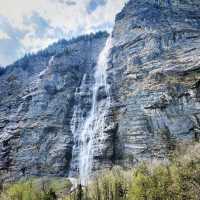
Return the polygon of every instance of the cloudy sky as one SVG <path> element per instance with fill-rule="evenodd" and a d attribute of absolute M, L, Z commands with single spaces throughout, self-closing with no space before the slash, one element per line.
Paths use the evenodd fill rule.
<path fill-rule="evenodd" d="M 46 47 L 53 42 L 57 41 L 58 39 L 65 38 L 67 39 L 75 36 L 100 30 L 111 30 L 116 13 L 120 11 L 127 0 L 0 0 L 0 65 L 4 66 L 11 63 L 28 52 L 35 52 L 42 48 Z"/>

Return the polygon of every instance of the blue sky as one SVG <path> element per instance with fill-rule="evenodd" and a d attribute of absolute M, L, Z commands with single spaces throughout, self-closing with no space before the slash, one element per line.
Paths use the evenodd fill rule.
<path fill-rule="evenodd" d="M 113 25 L 116 13 L 120 11 L 127 0 L 0 0 L 0 65 L 7 65 L 29 52 L 35 52 L 46 47 L 50 44 L 62 38 L 70 38 L 79 35 L 97 31 L 100 30 L 111 30 Z"/>

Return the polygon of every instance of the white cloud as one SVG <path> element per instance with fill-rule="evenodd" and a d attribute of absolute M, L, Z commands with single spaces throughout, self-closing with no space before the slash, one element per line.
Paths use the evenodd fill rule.
<path fill-rule="evenodd" d="M 115 18 L 116 13 L 118 13 L 123 6 L 125 1 L 121 0 L 107 0 L 107 3 L 104 5 L 98 7 L 89 17 L 89 19 L 86 27 L 87 27 L 88 32 L 92 31 L 92 27 L 95 25 L 96 26 L 102 26 L 100 25 L 107 22 L 113 23 Z"/>
<path fill-rule="evenodd" d="M 25 33 L 23 37 L 19 39 L 22 47 L 25 51 L 34 51 L 45 47 L 53 41 L 60 39 L 63 37 L 70 37 L 90 32 L 94 32 L 100 28 L 104 28 L 109 29 L 110 27 L 104 25 L 113 24 L 116 13 L 120 11 L 124 4 L 128 0 L 106 0 L 106 3 L 98 6 L 94 12 L 88 12 L 87 8 L 91 0 L 5 0 L 0 0 L 0 16 L 6 17 L 8 21 L 12 26 L 13 28 Z M 41 37 L 36 29 L 39 27 L 30 20 L 25 23 L 26 19 L 30 18 L 36 12 L 48 25 L 48 29 L 44 31 L 43 37 Z M 4 34 L 0 32 L 0 38 L 6 39 L 6 34 L 9 38 L 9 33 Z"/>
<path fill-rule="evenodd" d="M 45 40 L 40 38 L 34 37 L 34 36 L 32 37 L 28 35 L 26 35 L 21 41 L 22 45 L 26 46 L 25 47 L 25 50 L 29 52 L 36 52 L 48 46 L 48 45 L 53 43 L 57 41 L 57 39 L 55 38 L 45 38 Z"/>
<path fill-rule="evenodd" d="M 8 34 L 0 30 L 0 40 L 6 40 L 11 38 L 7 35 Z"/>

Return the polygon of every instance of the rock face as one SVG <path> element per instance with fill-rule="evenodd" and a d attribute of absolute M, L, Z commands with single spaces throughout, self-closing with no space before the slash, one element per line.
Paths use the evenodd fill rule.
<path fill-rule="evenodd" d="M 98 56 L 104 45 L 107 37 L 107 33 L 97 33 L 99 34 L 80 37 L 69 42 L 61 41 L 36 55 L 26 57 L 18 61 L 13 66 L 8 66 L 6 70 L 0 77 L 0 170 L 2 178 L 7 180 L 18 179 L 24 176 L 44 176 L 48 175 L 61 176 L 67 175 L 70 161 L 73 142 L 73 137 L 71 132 L 70 123 L 72 117 L 74 105 L 76 101 L 75 96 L 75 90 L 79 87 L 84 74 L 88 74 L 88 79 L 90 78 L 92 83 L 92 76 L 97 60 Z M 83 94 L 82 98 L 85 99 L 82 106 L 89 105 L 90 98 L 87 99 L 87 94 Z"/>
<path fill-rule="evenodd" d="M 103 146 L 100 151 L 93 152 L 93 162 L 90 168 L 94 170 L 111 167 L 116 164 L 126 167 L 131 166 L 142 160 L 153 159 L 165 159 L 166 155 L 175 145 L 177 141 L 199 139 L 200 127 L 200 5 L 198 0 L 130 0 L 123 9 L 116 17 L 116 21 L 112 35 L 112 46 L 107 67 L 107 83 L 98 87 L 95 103 L 104 114 L 103 108 L 107 109 L 101 120 L 104 121 L 100 131 L 104 139 L 104 143 L 99 142 L 100 135 L 96 132 L 93 138 L 95 147 L 99 145 Z M 72 134 L 75 129 L 85 123 L 92 108 L 93 88 L 95 81 L 95 67 L 100 53 L 105 45 L 108 36 L 105 32 L 100 34 L 80 38 L 67 42 L 63 40 L 36 55 L 25 57 L 4 70 L 0 70 L 0 170 L 2 179 L 10 180 L 32 175 L 43 176 L 67 176 L 71 165 L 73 176 L 79 175 L 77 169 L 79 164 L 77 160 L 80 145 L 76 140 L 77 135 Z M 110 102 L 108 107 L 102 106 L 108 98 Z M 107 84 L 109 85 L 109 94 L 105 88 Z M 71 160 L 72 154 L 75 158 Z"/>
<path fill-rule="evenodd" d="M 200 131 L 200 107 L 199 96 L 200 62 L 199 58 L 200 40 L 200 6 L 199 1 L 191 0 L 182 1 L 174 0 L 131 0 L 125 7 L 116 17 L 116 24 L 113 33 L 113 40 L 114 46 L 112 50 L 109 72 L 109 81 L 112 87 L 113 108 L 113 115 L 118 126 L 116 136 L 114 162 L 124 166 L 129 166 L 141 160 L 156 158 L 163 159 L 168 151 L 172 149 L 177 140 L 192 139 L 198 139 Z"/>

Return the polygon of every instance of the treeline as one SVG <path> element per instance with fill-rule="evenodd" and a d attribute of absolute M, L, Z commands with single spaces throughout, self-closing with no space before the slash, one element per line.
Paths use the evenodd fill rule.
<path fill-rule="evenodd" d="M 11 71 L 15 68 L 22 68 L 20 69 L 31 71 L 31 67 L 32 67 L 30 63 L 33 62 L 34 59 L 40 60 L 44 60 L 49 59 L 54 55 L 59 56 L 63 53 L 68 53 L 69 50 L 68 50 L 67 46 L 74 43 L 81 41 L 87 41 L 104 37 L 108 37 L 108 33 L 104 31 L 98 31 L 100 32 L 83 35 L 75 38 L 68 39 L 70 40 L 63 39 L 50 45 L 46 48 L 35 53 L 28 53 L 26 54 L 21 58 L 12 64 L 4 68 L 2 67 L 0 67 L 0 76 L 4 74 L 5 74 L 6 71 L 10 72 Z"/>

